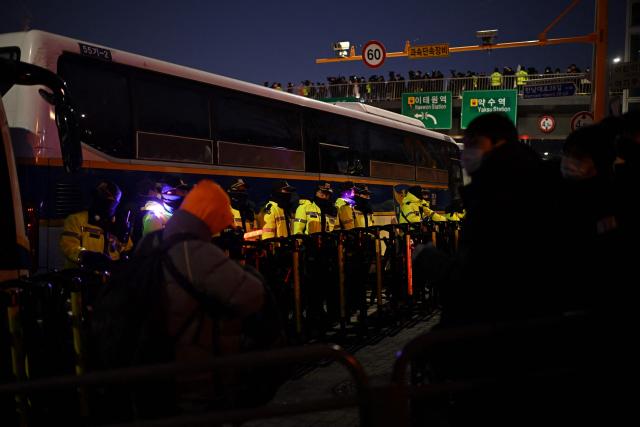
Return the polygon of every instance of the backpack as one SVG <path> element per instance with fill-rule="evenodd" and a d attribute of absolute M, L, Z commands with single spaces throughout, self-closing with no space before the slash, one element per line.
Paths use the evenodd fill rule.
<path fill-rule="evenodd" d="M 97 297 L 91 320 L 88 344 L 89 368 L 93 370 L 104 370 L 163 363 L 175 362 L 175 343 L 202 311 L 200 306 L 188 318 L 175 337 L 168 336 L 166 315 L 167 299 L 164 270 L 168 260 L 167 253 L 170 248 L 183 241 L 194 239 L 193 235 L 185 234 L 175 236 L 164 242 L 161 230 L 150 234 L 143 239 L 132 257 L 114 266 L 111 278 Z M 99 414 L 101 421 L 124 421 L 133 418 L 149 418 L 172 415 L 177 412 L 175 397 L 175 380 L 153 380 L 134 385 L 109 386 L 97 390 L 93 403 L 93 412 Z M 206 307 L 206 312 L 213 312 L 213 307 Z"/>
<path fill-rule="evenodd" d="M 214 319 L 230 316 L 227 308 L 195 288 L 189 281 L 173 264 L 167 254 L 174 245 L 196 237 L 188 234 L 175 235 L 164 241 L 161 230 L 150 234 L 142 240 L 134 255 L 114 268 L 111 279 L 96 300 L 91 323 L 89 358 L 91 368 L 98 370 L 122 368 L 148 364 L 171 363 L 175 361 L 175 345 L 182 335 L 193 323 L 202 321 L 203 316 L 207 315 Z M 175 380 L 163 380 L 146 381 L 140 386 L 127 385 L 100 389 L 94 411 L 110 422 L 120 422 L 135 418 L 151 418 L 175 415 L 177 411 Z M 241 351 L 263 350 L 285 346 L 284 331 L 274 299 L 267 286 L 265 286 L 265 305 L 261 311 L 246 318 L 243 323 Z M 242 372 L 237 376 L 238 384 L 232 392 L 235 406 L 248 406 L 268 401 L 288 376 L 288 371 L 256 369 Z M 166 317 L 168 304 L 166 288 L 165 268 L 172 279 L 200 304 L 179 328 L 176 336 L 169 336 Z M 244 267 L 250 273 L 261 276 L 249 267 Z"/>

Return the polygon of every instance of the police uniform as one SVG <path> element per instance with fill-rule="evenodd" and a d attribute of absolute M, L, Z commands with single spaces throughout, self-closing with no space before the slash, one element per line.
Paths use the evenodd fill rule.
<path fill-rule="evenodd" d="M 420 199 L 412 193 L 407 193 L 404 197 L 402 202 L 399 223 L 419 223 L 426 219 L 430 219 L 434 221 L 446 221 L 445 217 L 430 209 L 429 203 L 427 201 Z"/>
<path fill-rule="evenodd" d="M 65 263 L 64 268 L 75 268 L 79 267 L 79 257 L 81 252 L 85 250 L 104 254 L 112 260 L 118 260 L 122 252 L 132 249 L 133 244 L 130 238 L 126 243 L 120 242 L 113 234 L 104 232 L 102 228 L 96 225 L 89 224 L 88 217 L 88 211 L 83 211 L 69 215 L 65 220 L 62 234 L 59 243 L 61 250 L 65 257 Z"/>
<path fill-rule="evenodd" d="M 293 233 L 296 234 L 312 234 L 322 232 L 322 210 L 312 201 L 304 199 L 299 202 L 299 206 L 296 211 L 295 215 Z M 337 221 L 336 217 L 325 213 L 325 232 L 330 232 L 337 228 Z"/>
<path fill-rule="evenodd" d="M 341 227 L 345 230 L 349 230 L 355 228 L 365 228 L 374 225 L 373 215 L 374 214 L 370 213 L 366 215 L 355 207 L 348 204 L 345 204 L 339 208 L 338 214 Z"/>
<path fill-rule="evenodd" d="M 264 224 L 262 228 L 262 234 L 261 236 L 262 240 L 277 237 L 287 237 L 289 234 L 289 230 L 284 210 L 274 201 L 269 201 L 264 208 L 263 217 Z"/>
<path fill-rule="evenodd" d="M 166 224 L 172 216 L 172 213 L 168 212 L 162 204 L 161 202 L 155 201 L 148 201 L 142 209 L 143 214 L 142 225 L 142 236 L 144 236 L 155 231 L 162 230 L 165 228 Z"/>
<path fill-rule="evenodd" d="M 244 223 L 244 228 L 243 223 L 242 217 L 240 211 L 231 207 L 231 212 L 234 218 L 233 227 L 238 228 L 242 228 L 245 232 L 249 232 L 254 230 L 255 226 L 253 222 L 247 218 L 245 218 Z"/>

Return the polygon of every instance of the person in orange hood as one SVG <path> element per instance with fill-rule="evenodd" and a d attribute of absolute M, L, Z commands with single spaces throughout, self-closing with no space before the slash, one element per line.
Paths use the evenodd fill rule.
<path fill-rule="evenodd" d="M 241 322 L 248 316 L 261 310 L 265 297 L 264 283 L 258 273 L 248 267 L 244 267 L 227 257 L 221 249 L 211 243 L 211 236 L 226 228 L 233 220 L 228 196 L 220 186 L 206 179 L 198 183 L 186 196 L 181 206 L 166 224 L 164 231 L 147 235 L 140 243 L 137 252 L 146 251 L 159 245 L 161 240 L 165 242 L 176 241 L 166 252 L 175 269 L 169 269 L 165 262 L 164 270 L 167 298 L 167 323 L 169 335 L 176 339 L 176 361 L 181 362 L 195 362 L 208 360 L 214 355 L 237 351 L 239 347 Z M 206 395 L 212 390 L 207 376 L 198 376 L 180 384 L 187 395 L 195 393 L 201 398 L 213 397 Z M 208 313 L 207 307 L 218 307 L 215 313 Z M 195 316 L 197 320 L 192 320 L 199 309 L 207 315 Z M 221 334 L 219 325 L 222 320 L 225 324 Z"/>

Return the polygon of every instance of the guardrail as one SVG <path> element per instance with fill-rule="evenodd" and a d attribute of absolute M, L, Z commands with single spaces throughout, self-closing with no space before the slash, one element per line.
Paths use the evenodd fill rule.
<path fill-rule="evenodd" d="M 610 393 L 608 379 L 619 374 L 620 366 L 612 368 L 597 350 L 610 351 L 617 361 L 615 350 L 608 347 L 610 330 L 597 325 L 596 318 L 580 313 L 567 315 L 479 325 L 430 332 L 413 339 L 397 355 L 390 383 L 372 387 L 362 366 L 354 356 L 335 345 L 315 345 L 226 356 L 199 363 L 178 363 L 113 370 L 0 385 L 0 396 L 18 396 L 22 398 L 60 390 L 86 390 L 92 386 L 139 383 L 147 380 L 171 378 L 188 374 L 236 369 L 271 368 L 293 364 L 326 361 L 338 362 L 347 369 L 355 386 L 355 394 L 286 404 L 269 404 L 250 408 L 218 410 L 151 420 L 138 420 L 134 423 L 118 426 L 208 426 L 313 413 L 358 407 L 362 427 L 426 425 L 467 425 L 474 421 L 479 424 L 498 407 L 499 418 L 491 418 L 492 425 L 539 425 L 551 414 L 556 421 L 587 421 L 592 414 L 584 410 L 593 408 L 597 399 Z M 479 351 L 453 353 L 453 358 L 439 359 L 451 363 L 473 361 L 454 375 L 440 380 L 417 375 L 425 356 L 431 358 L 438 355 L 437 351 L 470 343 Z M 465 412 L 468 408 L 461 404 L 460 394 L 481 391 L 465 402 L 475 411 Z M 598 416 L 607 411 L 609 406 L 593 409 Z M 82 418 L 83 426 L 100 420 Z M 460 420 L 447 417 L 461 415 L 469 419 Z M 523 360 L 541 365 L 522 364 Z M 594 372 L 600 363 L 602 372 Z M 28 425 L 28 418 L 21 424 Z M 485 404 L 491 408 L 486 412 Z"/>
<path fill-rule="evenodd" d="M 201 425 L 209 425 L 213 423 L 236 422 L 339 409 L 350 407 L 360 407 L 361 424 L 367 425 L 368 406 L 366 402 L 365 395 L 369 382 L 362 366 L 355 357 L 336 345 L 315 345 L 241 354 L 216 358 L 204 362 L 192 363 L 176 363 L 94 372 L 76 376 L 65 376 L 0 385 L 0 395 L 26 396 L 65 389 L 85 389 L 92 386 L 139 383 L 145 380 L 173 378 L 190 374 L 238 369 L 270 368 L 298 363 L 305 363 L 331 360 L 339 363 L 345 367 L 353 379 L 357 395 L 335 398 L 319 399 L 311 401 L 284 405 L 271 405 L 239 410 L 212 411 L 196 415 L 187 415 L 159 420 L 151 420 L 130 424 L 137 426 L 143 425 L 147 426 L 160 425 L 164 426 Z"/>
<path fill-rule="evenodd" d="M 283 88 L 287 92 L 316 99 L 337 98 L 354 98 L 362 102 L 401 101 L 402 93 L 411 92 L 429 92 L 450 91 L 454 97 L 461 97 L 462 91 L 469 90 L 517 89 L 522 96 L 522 88 L 527 85 L 542 85 L 568 83 L 575 84 L 576 88 L 575 95 L 587 96 L 592 94 L 591 76 L 587 73 L 564 73 L 562 74 L 538 74 L 526 76 L 518 86 L 518 75 L 501 76 L 499 84 L 492 84 L 491 76 L 475 76 L 432 78 L 417 80 L 355 82 L 342 84 L 300 85 L 290 88 Z"/>

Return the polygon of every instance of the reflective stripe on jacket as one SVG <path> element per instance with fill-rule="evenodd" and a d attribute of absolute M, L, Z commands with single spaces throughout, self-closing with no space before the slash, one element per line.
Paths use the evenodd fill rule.
<path fill-rule="evenodd" d="M 118 260 L 121 253 L 131 249 L 134 246 L 130 238 L 126 244 L 121 243 L 114 235 L 108 233 L 104 233 L 103 229 L 95 225 L 89 224 L 88 219 L 88 210 L 69 215 L 65 220 L 62 233 L 59 240 L 59 246 L 65 258 L 65 263 L 64 268 L 76 268 L 80 266 L 78 264 L 80 252 L 84 250 L 106 254 L 111 260 Z"/>

